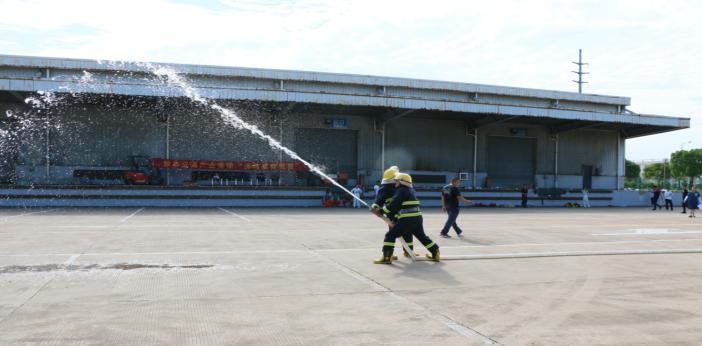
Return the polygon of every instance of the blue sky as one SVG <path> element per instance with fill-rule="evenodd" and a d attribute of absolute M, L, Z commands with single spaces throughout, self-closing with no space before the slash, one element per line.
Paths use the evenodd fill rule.
<path fill-rule="evenodd" d="M 631 110 L 642 113 L 692 118 L 692 129 L 627 141 L 627 157 L 631 159 L 662 158 L 679 149 L 681 141 L 693 141 L 684 148 L 702 148 L 702 95 L 699 81 L 702 77 L 702 30 L 698 27 L 702 16 L 702 2 L 684 1 L 434 1 L 338 1 L 132 0 L 111 1 L 67 0 L 0 0 L 0 53 L 7 54 L 202 64 L 306 70 L 419 78 L 546 89 L 577 91 L 571 62 L 577 59 L 578 49 L 582 49 L 589 75 L 583 92 L 632 97 Z"/>

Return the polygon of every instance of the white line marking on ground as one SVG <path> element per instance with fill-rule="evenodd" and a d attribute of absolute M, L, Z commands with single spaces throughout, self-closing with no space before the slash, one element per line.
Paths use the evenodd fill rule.
<path fill-rule="evenodd" d="M 57 210 L 64 209 L 64 207 L 60 208 L 59 208 L 42 211 L 30 213 L 17 215 L 13 216 L 5 217 L 0 217 L 5 219 L 18 217 L 35 214 L 39 213 L 43 213 Z"/>
<path fill-rule="evenodd" d="M 215 254 L 231 254 L 254 253 L 285 253 L 310 252 L 307 250 L 245 250 L 235 251 L 203 251 L 181 252 L 159 252 L 137 253 L 95 253 L 73 254 L 16 254 L 0 255 L 0 257 L 30 257 L 53 256 L 71 256 L 75 255 L 90 256 L 97 256 L 120 255 L 128 256 L 139 255 L 182 255 Z M 524 244 L 502 245 L 470 246 L 460 246 L 452 247 L 442 246 L 441 248 L 495 247 L 514 246 L 552 245 L 588 245 L 634 243 L 655 242 L 693 241 L 702 241 L 702 239 L 668 239 L 666 240 L 653 240 L 631 241 L 603 242 L 577 243 L 561 243 L 539 244 Z M 378 248 L 361 248 L 357 249 L 317 249 L 313 252 L 359 251 L 378 251 Z"/>
<path fill-rule="evenodd" d="M 664 242 L 681 241 L 698 241 L 702 240 L 702 239 L 674 239 L 670 240 L 651 240 L 651 242 Z"/>
<path fill-rule="evenodd" d="M 492 245 L 477 245 L 455 246 L 441 246 L 441 248 L 478 248 L 501 247 L 509 247 L 532 246 L 551 246 L 574 245 L 588 245 L 611 244 L 634 243 L 649 242 L 649 240 L 639 240 L 640 241 L 623 241 L 601 242 L 593 242 L 571 243 L 546 243 L 540 244 L 536 243 L 514 244 Z M 326 251 L 359 251 L 376 250 L 378 249 L 360 248 L 355 249 L 318 249 L 314 250 L 319 252 Z M 702 240 L 702 239 L 679 239 L 675 240 L 667 240 L 670 241 L 691 241 Z M 650 240 L 651 241 L 659 241 L 657 240 Z"/>
<path fill-rule="evenodd" d="M 196 252 L 198 251 L 190 252 L 162 252 L 140 253 L 94 253 L 72 254 L 18 254 L 0 255 L 0 257 L 31 257 L 54 256 L 105 256 L 120 255 L 124 256 L 145 255 L 196 255 L 200 254 L 204 255 L 219 254 L 229 254 L 252 253 L 281 253 L 304 252 L 308 252 L 305 250 L 251 250 L 247 251 L 206 251 Z"/>
<path fill-rule="evenodd" d="M 644 241 L 613 241 L 611 242 L 593 242 L 571 243 L 551 243 L 539 244 L 535 243 L 515 244 L 491 245 L 454 246 L 442 246 L 442 248 L 469 248 L 492 247 L 508 247 L 531 246 L 548 246 L 559 245 L 557 246 L 566 245 L 581 245 L 604 244 L 610 244 L 631 243 L 646 242 Z"/>
<path fill-rule="evenodd" d="M 142 208 L 138 210 L 129 216 L 119 222 L 122 223 L 126 221 L 132 217 L 134 216 L 141 211 L 145 209 L 145 207 L 142 207 Z"/>
<path fill-rule="evenodd" d="M 626 235 L 658 235 L 681 234 L 702 233 L 702 231 L 694 231 L 672 232 L 668 232 L 668 230 L 636 230 L 635 229 L 636 233 L 624 233 L 602 234 L 591 234 L 591 235 L 595 236 L 599 236 Z"/>
<path fill-rule="evenodd" d="M 227 213 L 231 214 L 247 221 L 252 222 L 252 220 L 248 219 L 237 214 L 224 209 L 220 207 L 217 208 Z"/>
<path fill-rule="evenodd" d="M 81 255 L 79 254 L 72 254 L 69 259 L 63 264 L 66 265 L 66 266 L 71 264 L 76 259 Z"/>
<path fill-rule="evenodd" d="M 53 256 L 76 256 L 80 254 L 11 254 L 9 255 L 0 255 L 0 257 L 34 257 Z"/>
<path fill-rule="evenodd" d="M 579 256 L 592 256 L 615 255 L 657 254 L 673 254 L 696 253 L 702 253 L 702 249 L 697 248 L 695 249 L 664 249 L 642 250 L 624 250 L 602 251 L 585 251 L 563 252 L 551 252 L 529 253 L 496 254 L 480 255 L 442 255 L 441 260 L 467 260 L 490 259 L 502 259 L 523 258 L 546 257 Z"/>

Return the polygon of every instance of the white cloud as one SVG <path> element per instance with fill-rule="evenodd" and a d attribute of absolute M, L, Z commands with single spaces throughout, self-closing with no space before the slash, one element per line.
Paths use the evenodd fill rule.
<path fill-rule="evenodd" d="M 585 92 L 633 97 L 631 109 L 639 112 L 691 118 L 701 123 L 698 81 L 702 75 L 698 62 L 702 57 L 702 32 L 698 27 L 702 4 L 683 1 L 561 1 L 551 0 L 526 2 L 514 0 L 497 2 L 455 1 L 451 2 L 346 0 L 342 1 L 241 1 L 229 0 L 212 9 L 160 0 L 89 1 L 85 0 L 0 0 L 0 33 L 5 39 L 23 43 L 11 46 L 13 53 L 81 58 L 114 59 L 291 69 L 395 76 L 576 91 L 573 70 L 578 48 L 583 48 L 585 61 L 590 63 Z M 666 156 L 677 147 L 678 138 L 692 140 L 702 147 L 702 131 L 694 129 L 628 141 L 628 156 L 635 158 Z"/>

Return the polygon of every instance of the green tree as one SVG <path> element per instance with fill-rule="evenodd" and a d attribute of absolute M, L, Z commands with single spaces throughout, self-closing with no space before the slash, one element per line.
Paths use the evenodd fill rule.
<path fill-rule="evenodd" d="M 628 179 L 637 179 L 639 178 L 641 173 L 641 169 L 639 165 L 632 161 L 626 160 L 625 161 L 625 177 Z"/>
<path fill-rule="evenodd" d="M 643 177 L 649 179 L 664 179 L 664 173 L 666 177 L 670 177 L 670 164 L 666 163 L 665 165 L 662 163 L 655 163 L 644 167 L 643 172 Z"/>
<path fill-rule="evenodd" d="M 655 183 L 647 182 L 646 182 L 642 184 L 642 188 L 646 190 L 648 190 L 652 188 L 656 185 Z"/>
<path fill-rule="evenodd" d="M 695 178 L 702 175 L 702 149 L 694 149 L 687 151 L 682 150 L 672 153 L 671 158 L 671 165 L 672 176 L 680 179 L 685 178 L 689 178 L 689 186 L 692 186 Z"/>
<path fill-rule="evenodd" d="M 638 182 L 633 180 L 634 179 L 627 179 L 625 182 L 624 187 L 630 189 L 635 189 L 639 188 L 639 184 Z"/>

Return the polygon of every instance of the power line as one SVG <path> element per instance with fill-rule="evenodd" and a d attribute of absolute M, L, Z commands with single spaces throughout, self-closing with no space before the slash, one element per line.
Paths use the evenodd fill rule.
<path fill-rule="evenodd" d="M 585 83 L 589 83 L 587 82 L 583 82 L 582 79 L 582 75 L 585 74 L 590 74 L 587 72 L 582 72 L 582 66 L 585 65 L 589 65 L 585 63 L 582 63 L 582 49 L 579 49 L 579 62 L 572 62 L 577 65 L 578 65 L 578 72 L 574 71 L 571 72 L 578 74 L 578 81 L 573 80 L 573 82 L 575 82 L 579 84 L 578 90 L 580 91 L 577 92 L 582 93 L 582 84 Z"/>

